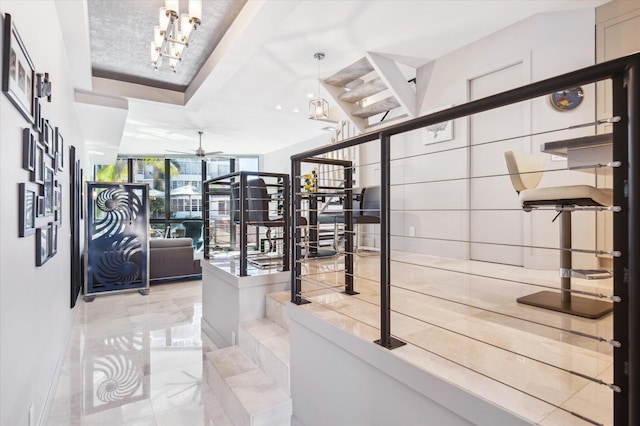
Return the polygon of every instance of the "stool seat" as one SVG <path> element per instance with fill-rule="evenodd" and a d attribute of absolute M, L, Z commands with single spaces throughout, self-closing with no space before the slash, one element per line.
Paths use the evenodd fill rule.
<path fill-rule="evenodd" d="M 565 186 L 534 188 L 522 190 L 519 194 L 519 199 L 523 207 L 529 206 L 550 205 L 556 205 L 565 206 L 569 205 L 582 206 L 610 206 L 613 201 L 613 193 L 612 189 L 606 188 L 597 188 L 587 185 L 572 185 Z"/>

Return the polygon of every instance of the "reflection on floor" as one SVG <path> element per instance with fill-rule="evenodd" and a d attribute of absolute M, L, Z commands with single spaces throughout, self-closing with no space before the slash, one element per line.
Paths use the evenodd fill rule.
<path fill-rule="evenodd" d="M 411 344 L 397 349 L 393 353 L 533 422 L 545 425 L 582 425 L 589 424 L 567 412 L 572 411 L 602 424 L 612 424 L 612 391 L 605 386 L 566 372 L 573 371 L 611 383 L 612 379 L 612 352 L 609 344 L 570 333 L 566 329 L 608 339 L 612 338 L 612 314 L 594 321 L 517 304 L 515 298 L 541 289 L 536 285 L 557 287 L 557 272 L 535 271 L 495 264 L 442 259 L 395 252 L 392 267 L 392 333 Z M 149 296 L 132 293 L 97 297 L 93 303 L 78 302 L 70 342 L 49 417 L 48 425 L 231 425 L 218 400 L 202 377 L 204 353 L 214 349 L 213 343 L 201 337 L 201 280 L 152 286 Z M 378 321 L 378 277 L 379 257 L 375 254 L 357 256 L 355 267 L 355 289 L 361 294 L 349 297 L 341 293 L 344 266 L 340 257 L 305 261 L 304 296 L 317 303 L 302 306 L 332 323 L 369 341 L 379 338 Z M 598 281 L 579 288 L 609 294 L 612 282 Z"/>
<path fill-rule="evenodd" d="M 539 286 L 559 287 L 558 272 L 527 270 L 523 268 L 480 262 L 451 260 L 408 253 L 394 253 L 392 257 L 391 324 L 392 334 L 410 344 L 394 350 L 395 354 L 467 389 L 533 422 L 545 425 L 583 425 L 588 423 L 568 412 L 573 412 L 602 424 L 612 424 L 613 392 L 606 386 L 570 373 L 573 371 L 607 383 L 612 383 L 612 348 L 608 343 L 574 334 L 568 330 L 612 339 L 612 313 L 598 320 L 590 320 L 519 304 L 515 301 L 518 297 L 544 289 Z M 303 296 L 315 303 L 306 306 L 327 320 L 369 341 L 379 339 L 379 256 L 375 254 L 356 257 L 354 288 L 360 295 L 348 296 L 340 292 L 344 284 L 344 263 L 341 257 L 304 262 Z M 574 280 L 574 288 L 611 295 L 612 280 L 589 281 Z"/>
<path fill-rule="evenodd" d="M 148 296 L 132 293 L 96 297 L 90 304 L 79 300 L 75 313 L 71 339 L 47 424 L 54 426 L 83 425 L 197 426 L 202 425 L 231 425 L 216 397 L 202 377 L 204 353 L 214 349 L 214 344 L 201 336 L 201 280 L 152 286 Z"/>

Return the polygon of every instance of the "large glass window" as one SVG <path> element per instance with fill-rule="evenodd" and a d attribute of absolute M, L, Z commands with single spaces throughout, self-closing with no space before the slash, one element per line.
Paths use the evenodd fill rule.
<path fill-rule="evenodd" d="M 173 219 L 202 219 L 202 196 L 201 192 L 202 184 L 202 159 L 197 159 L 185 158 L 171 161 L 172 165 L 176 167 L 177 173 L 170 176 L 171 185 L 170 198 L 170 217 Z"/>
<path fill-rule="evenodd" d="M 259 157 L 255 157 L 217 158 L 208 158 L 204 161 L 199 158 L 182 158 L 169 160 L 160 158 L 118 159 L 114 165 L 95 165 L 95 171 L 96 181 L 111 182 L 128 182 L 130 168 L 133 182 L 149 184 L 150 226 L 153 237 L 170 236 L 185 236 L 186 226 L 182 223 L 191 220 L 202 220 L 202 178 L 204 170 L 207 179 L 242 170 L 251 171 L 259 171 Z M 219 207 L 221 212 L 228 214 L 229 206 L 223 202 Z M 170 194 L 167 198 L 167 189 Z"/>
<path fill-rule="evenodd" d="M 111 165 L 96 165 L 94 171 L 95 169 L 95 180 L 99 182 L 128 182 L 128 161 L 125 159 L 118 159 L 115 164 Z"/>

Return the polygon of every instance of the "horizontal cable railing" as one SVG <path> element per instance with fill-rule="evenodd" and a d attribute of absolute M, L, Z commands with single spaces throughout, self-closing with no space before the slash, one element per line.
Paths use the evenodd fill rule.
<path fill-rule="evenodd" d="M 317 303 L 380 333 L 377 343 L 391 350 L 406 343 L 588 424 L 638 425 L 640 414 L 630 401 L 640 397 L 639 340 L 631 331 L 640 327 L 640 301 L 637 289 L 640 260 L 637 240 L 629 237 L 638 231 L 639 192 L 640 110 L 640 58 L 637 54 L 518 88 L 388 127 L 375 134 L 366 134 L 292 156 L 293 227 L 292 303 Z M 549 93 L 592 83 L 612 79 L 612 117 L 575 124 L 576 116 L 565 115 L 567 125 L 558 125 L 559 119 L 547 128 L 506 136 L 475 138 L 470 127 L 484 112 L 532 100 L 542 106 Z M 343 164 L 341 170 L 319 171 L 317 189 L 312 195 L 302 189 L 303 169 L 322 162 L 324 153 L 359 146 L 362 163 Z M 578 164 L 549 156 L 543 146 L 572 140 L 610 146 L 611 159 L 588 159 Z M 420 137 L 406 133 L 450 120 L 467 128 L 464 137 L 434 146 L 419 143 Z M 505 150 L 533 152 L 542 165 L 515 172 L 500 158 Z M 544 199 L 528 198 L 545 192 L 528 193 L 531 179 L 543 179 L 539 187 L 578 192 Z M 610 396 L 593 401 L 594 407 L 576 403 L 590 392 L 601 393 L 591 386 L 608 390 Z M 332 196 L 343 206 L 327 215 L 322 202 Z M 381 188 L 373 205 L 367 205 L 367 188 Z M 608 137 L 599 133 L 606 124 L 612 133 Z M 553 263 L 559 261 L 559 273 L 551 273 Z M 335 183 L 346 187 L 336 192 Z"/>

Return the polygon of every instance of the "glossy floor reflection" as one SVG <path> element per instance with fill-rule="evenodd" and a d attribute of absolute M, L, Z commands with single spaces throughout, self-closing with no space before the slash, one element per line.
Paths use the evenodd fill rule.
<path fill-rule="evenodd" d="M 521 267 L 441 258 L 409 253 L 393 252 L 391 267 L 391 334 L 409 344 L 393 351 L 396 355 L 464 388 L 537 424 L 550 425 L 585 425 L 589 423 L 569 412 L 574 412 L 591 420 L 595 424 L 612 424 L 613 391 L 597 381 L 612 382 L 612 346 L 605 341 L 586 337 L 584 333 L 604 340 L 613 339 L 612 314 L 592 320 L 520 304 L 515 299 L 547 287 L 560 287 L 557 271 L 528 270 Z M 304 307 L 313 311 L 326 320 L 369 341 L 380 338 L 379 256 L 374 253 L 354 257 L 354 288 L 359 294 L 351 296 L 344 295 L 344 257 L 306 261 L 303 266 L 303 296 L 313 303 Z M 612 279 L 595 281 L 575 280 L 572 288 L 604 294 L 612 294 Z"/>
<path fill-rule="evenodd" d="M 217 398 L 202 377 L 204 353 L 215 349 L 213 343 L 201 335 L 201 280 L 151 286 L 149 296 L 142 296 L 138 292 L 97 297 L 91 304 L 79 299 L 76 309 L 71 337 L 49 418 L 48 425 L 56 426 L 79 425 L 189 426 L 208 425 L 231 425 Z"/>

